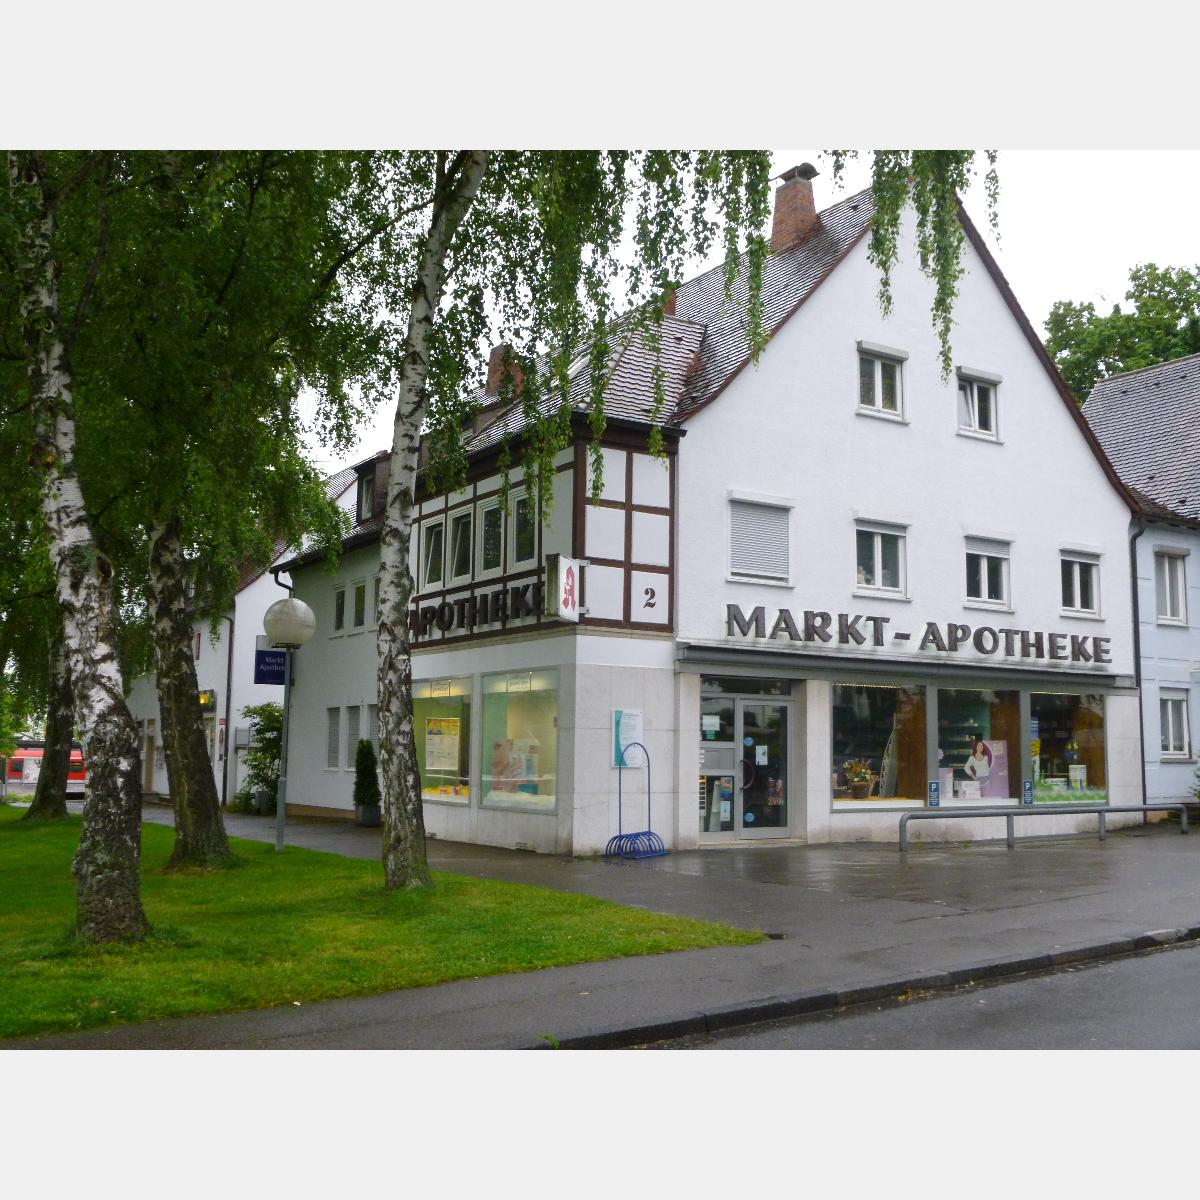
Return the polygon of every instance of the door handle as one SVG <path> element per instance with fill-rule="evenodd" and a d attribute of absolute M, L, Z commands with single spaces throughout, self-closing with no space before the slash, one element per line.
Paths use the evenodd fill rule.
<path fill-rule="evenodd" d="M 744 790 L 753 783 L 756 776 L 756 770 L 753 764 L 744 758 L 741 762 L 741 767 L 750 769 L 750 779 L 747 781 L 744 776 L 744 771 L 742 779 L 739 784 L 739 787 Z"/>

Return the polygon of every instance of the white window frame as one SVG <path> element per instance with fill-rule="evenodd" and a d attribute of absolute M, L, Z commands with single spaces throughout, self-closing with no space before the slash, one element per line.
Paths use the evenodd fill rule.
<path fill-rule="evenodd" d="M 346 630 L 346 588 L 343 584 L 334 587 L 333 598 L 332 631 L 331 636 L 343 636 Z M 339 595 L 341 599 L 341 621 L 339 625 L 338 608 Z"/>
<path fill-rule="evenodd" d="M 475 527 L 473 506 L 466 505 L 449 511 L 447 515 L 448 535 L 446 541 L 446 567 L 449 585 L 454 585 L 471 580 L 474 560 L 474 539 Z M 453 534 L 456 523 L 460 522 L 464 517 L 467 522 L 471 541 L 466 573 L 458 575 L 450 574 L 454 564 Z"/>
<path fill-rule="evenodd" d="M 491 579 L 503 575 L 506 556 L 506 524 L 499 497 L 495 496 L 477 503 L 475 507 L 475 527 L 474 531 L 475 545 L 475 571 L 476 579 Z M 500 551 L 498 564 L 493 568 L 485 568 L 483 564 L 484 544 L 483 530 L 484 531 L 487 511 L 493 509 L 500 510 Z"/>
<path fill-rule="evenodd" d="M 538 556 L 538 508 L 536 495 L 530 496 L 522 489 L 514 489 L 511 499 L 509 519 L 507 523 L 509 527 L 509 544 L 510 558 L 509 569 L 513 572 L 529 568 L 537 564 Z M 531 557 L 524 559 L 517 558 L 517 527 L 518 509 L 522 502 L 529 504 L 533 528 L 533 551 Z"/>
<path fill-rule="evenodd" d="M 1093 598 L 1095 607 L 1091 609 L 1067 605 L 1064 597 L 1061 610 L 1063 615 L 1099 618 L 1101 613 L 1100 578 L 1100 564 L 1097 557 L 1076 552 L 1062 551 L 1060 555 L 1060 563 L 1073 563 L 1072 578 L 1073 582 L 1072 589 L 1074 598 L 1077 602 L 1080 597 L 1080 568 L 1086 566 L 1093 568 Z M 1061 591 L 1061 565 L 1060 567 L 1060 593 Z"/>
<path fill-rule="evenodd" d="M 1009 543 L 968 537 L 965 542 L 964 559 L 964 572 L 969 581 L 968 563 L 971 556 L 981 557 L 981 583 L 983 590 L 987 590 L 987 559 L 995 559 L 1001 563 L 1001 582 L 1002 594 L 999 599 L 986 596 L 971 596 L 967 582 L 964 603 L 965 607 L 1005 611 L 1012 611 L 1011 586 L 1011 547 Z"/>
<path fill-rule="evenodd" d="M 857 411 L 862 414 L 906 424 L 904 364 L 908 355 L 903 351 L 860 340 L 857 344 L 856 373 Z M 882 367 L 885 363 L 895 367 L 897 380 L 897 409 L 891 410 L 882 407 Z M 874 367 L 873 396 L 874 404 L 864 404 L 862 400 L 861 383 L 861 365 L 862 361 L 870 361 Z"/>
<path fill-rule="evenodd" d="M 1167 625 L 1188 626 L 1187 602 L 1186 565 L 1187 553 L 1164 550 L 1155 550 L 1155 591 L 1157 623 Z M 1159 571 L 1164 573 L 1162 593 L 1167 598 L 1169 608 L 1173 601 L 1176 611 L 1163 612 L 1159 607 Z M 1178 565 L 1177 578 L 1173 587 L 1171 577 L 1172 571 L 1171 566 L 1172 562 Z"/>
<path fill-rule="evenodd" d="M 440 515 L 421 521 L 419 539 L 421 560 L 420 565 L 420 573 L 421 585 L 419 589 L 422 593 L 435 590 L 444 590 L 446 583 L 445 563 L 446 555 L 445 520 L 444 515 Z M 431 530 L 436 527 L 441 527 L 441 569 L 437 581 L 431 581 L 428 577 L 430 563 L 427 559 L 428 541 Z"/>
<path fill-rule="evenodd" d="M 869 520 L 857 519 L 854 525 L 854 593 L 884 598 L 908 598 L 907 579 L 907 526 Z M 876 580 L 882 578 L 882 537 L 889 535 L 898 539 L 898 551 L 899 587 L 894 588 L 876 584 L 857 582 L 858 559 L 857 550 L 857 538 L 859 531 L 874 535 L 874 572 Z"/>
<path fill-rule="evenodd" d="M 350 593 L 351 603 L 349 615 L 350 619 L 350 632 L 355 633 L 363 631 L 367 626 L 367 579 L 363 578 L 352 582 L 350 586 Z M 363 619 L 361 623 L 355 620 L 355 610 L 358 588 L 361 588 L 363 593 Z"/>
<path fill-rule="evenodd" d="M 956 420 L 959 434 L 983 440 L 1000 442 L 999 408 L 999 387 L 1002 381 L 1001 376 L 961 367 L 957 371 L 957 379 L 955 393 Z M 977 387 L 989 388 L 991 395 L 991 408 L 992 428 L 988 430 L 979 426 Z M 964 425 L 960 394 L 965 387 L 967 394 L 968 423 Z"/>
<path fill-rule="evenodd" d="M 790 499 L 731 489 L 728 493 L 726 546 L 727 550 L 727 579 L 732 582 L 749 582 L 771 586 L 791 587 L 792 553 L 791 514 L 794 504 Z M 787 570 L 785 574 L 769 573 L 759 573 L 735 569 L 733 563 L 734 538 L 733 517 L 735 504 L 744 504 L 784 511 L 787 518 Z"/>
<path fill-rule="evenodd" d="M 1160 689 L 1159 696 L 1160 726 L 1160 748 L 1165 738 L 1168 748 L 1161 750 L 1161 759 L 1165 761 L 1191 761 L 1189 695 L 1186 689 Z M 1182 743 L 1179 749 L 1173 748 L 1177 740 Z"/>
<path fill-rule="evenodd" d="M 362 523 L 368 520 L 374 515 L 375 501 L 375 475 L 373 470 L 359 476 L 356 494 L 356 506 L 357 522 Z M 369 489 L 370 495 L 370 503 L 364 512 L 363 498 Z"/>
<path fill-rule="evenodd" d="M 342 712 L 341 707 L 327 706 L 327 754 L 325 771 L 335 771 L 339 769 L 341 758 L 341 747 L 343 732 Z M 329 761 L 330 735 L 332 723 L 329 715 L 336 713 L 337 729 L 336 737 L 337 743 L 334 756 L 335 760 L 331 765 Z"/>

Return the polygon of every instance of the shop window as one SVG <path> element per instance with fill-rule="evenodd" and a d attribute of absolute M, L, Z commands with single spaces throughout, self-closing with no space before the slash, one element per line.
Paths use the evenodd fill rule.
<path fill-rule="evenodd" d="M 859 588 L 879 593 L 905 594 L 905 535 L 900 531 L 859 523 L 856 529 L 856 581 Z"/>
<path fill-rule="evenodd" d="M 1098 561 L 1063 555 L 1061 563 L 1062 606 L 1065 611 L 1097 614 L 1099 610 L 1098 597 Z"/>
<path fill-rule="evenodd" d="M 345 589 L 342 587 L 335 590 L 334 597 L 334 617 L 333 626 L 334 632 L 340 632 L 344 629 L 345 617 Z"/>
<path fill-rule="evenodd" d="M 503 566 L 503 514 L 498 499 L 483 503 L 478 507 L 479 549 L 478 575 L 485 578 L 499 574 Z"/>
<path fill-rule="evenodd" d="M 979 603 L 1006 607 L 1009 603 L 1009 552 L 1007 544 L 968 539 L 966 554 L 966 592 L 968 600 Z"/>
<path fill-rule="evenodd" d="M 471 574 L 472 552 L 472 517 L 471 510 L 452 515 L 450 519 L 450 579 L 452 583 L 469 579 Z"/>
<path fill-rule="evenodd" d="M 1105 803 L 1106 793 L 1104 696 L 1052 693 L 1032 693 L 1031 698 L 1031 761 L 1035 801 L 1041 803 L 1061 803 L 1068 802 Z"/>
<path fill-rule="evenodd" d="M 787 581 L 790 574 L 790 555 L 789 538 L 790 508 L 782 505 L 730 499 L 730 571 L 733 576 Z"/>
<path fill-rule="evenodd" d="M 423 525 L 422 540 L 422 590 L 429 590 L 441 584 L 443 579 L 444 557 L 444 524 L 442 518 L 427 522 Z"/>
<path fill-rule="evenodd" d="M 775 696 L 790 696 L 792 692 L 792 682 L 788 680 L 735 676 L 731 677 L 701 676 L 701 692 L 714 692 L 724 694 L 745 694 Z"/>
<path fill-rule="evenodd" d="M 340 708 L 332 707 L 327 709 L 327 769 L 338 769 L 340 758 L 340 738 L 341 734 L 340 721 Z"/>
<path fill-rule="evenodd" d="M 367 590 L 365 581 L 360 581 L 354 584 L 353 597 L 353 627 L 357 629 L 364 628 L 366 621 L 366 594 Z"/>
<path fill-rule="evenodd" d="M 1187 624 L 1185 558 L 1180 554 L 1156 553 L 1155 558 L 1157 613 L 1159 622 Z"/>
<path fill-rule="evenodd" d="M 347 744 L 345 768 L 352 770 L 355 766 L 360 733 L 361 713 L 361 706 L 348 706 L 347 711 Z"/>
<path fill-rule="evenodd" d="M 413 682 L 414 731 L 423 800 L 454 804 L 467 804 L 471 795 L 469 789 L 471 678 L 421 681 Z"/>
<path fill-rule="evenodd" d="M 942 801 L 948 803 L 955 801 L 991 803 L 1019 798 L 1021 784 L 1020 761 L 1020 710 L 1018 693 L 1014 691 L 951 689 L 938 689 L 938 776 Z"/>
<path fill-rule="evenodd" d="M 483 804 L 488 807 L 553 811 L 555 807 L 557 736 L 557 670 L 544 669 L 485 676 L 483 680 L 483 707 L 482 768 Z"/>
<path fill-rule="evenodd" d="M 532 564 L 536 559 L 536 529 L 534 499 L 523 492 L 512 500 L 512 522 L 513 532 L 511 568 L 515 569 Z"/>
<path fill-rule="evenodd" d="M 900 416 L 903 409 L 902 386 L 902 363 L 897 359 L 860 353 L 859 360 L 859 407 L 869 412 Z"/>
<path fill-rule="evenodd" d="M 926 791 L 926 715 L 924 687 L 906 687 L 833 684 L 832 785 L 834 800 L 850 802 L 887 799 L 922 801 Z"/>
<path fill-rule="evenodd" d="M 993 382 L 969 377 L 960 373 L 958 381 L 958 422 L 960 431 L 976 435 L 995 439 L 998 435 L 996 403 L 996 387 Z"/>
<path fill-rule="evenodd" d="M 1160 713 L 1161 754 L 1164 759 L 1171 758 L 1186 759 L 1190 758 L 1190 737 L 1187 695 L 1186 691 L 1174 691 L 1160 690 Z"/>

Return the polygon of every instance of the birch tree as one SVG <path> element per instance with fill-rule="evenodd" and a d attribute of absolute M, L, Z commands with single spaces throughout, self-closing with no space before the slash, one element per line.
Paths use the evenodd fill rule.
<path fill-rule="evenodd" d="M 604 426 L 605 371 L 613 346 L 640 329 L 653 348 L 667 290 L 682 279 L 686 266 L 718 243 L 725 249 L 726 301 L 741 287 L 752 353 L 758 354 L 767 338 L 759 292 L 768 249 L 763 234 L 770 210 L 769 155 L 765 152 L 508 152 L 461 150 L 406 155 L 403 177 L 410 198 L 423 192 L 425 203 L 378 257 L 391 279 L 390 305 L 398 330 L 396 406 L 381 560 L 381 614 L 378 626 L 378 704 L 383 795 L 383 868 L 387 888 L 420 888 L 429 884 L 413 723 L 408 608 L 413 589 L 408 553 L 419 460 L 437 486 L 452 486 L 462 475 L 461 432 L 471 414 L 470 389 L 488 329 L 513 344 L 526 428 L 521 451 L 526 488 L 541 506 L 550 463 L 569 435 L 568 371 L 577 354 L 588 356 L 594 486 L 603 480 L 598 441 Z M 958 223 L 958 194 L 969 183 L 975 155 L 968 151 L 886 151 L 872 156 L 875 213 L 869 254 L 880 270 L 880 302 L 890 306 L 890 273 L 897 256 L 901 214 L 910 204 L 916 213 L 919 261 L 936 285 L 931 317 L 942 340 L 943 364 L 949 363 L 950 316 L 959 275 L 963 236 Z M 991 211 L 996 199 L 995 163 L 989 154 L 987 184 Z M 833 151 L 835 177 L 853 153 Z"/>
<path fill-rule="evenodd" d="M 28 384 L 34 436 L 33 459 L 75 701 L 76 716 L 90 770 L 90 783 L 73 870 L 76 878 L 76 931 L 86 940 L 100 942 L 140 938 L 147 931 L 139 880 L 141 801 L 137 731 L 124 700 L 124 685 L 117 656 L 110 564 L 97 545 L 84 501 L 76 461 L 76 428 L 70 360 L 71 336 L 87 304 L 86 289 L 74 313 L 64 320 L 59 291 L 60 265 L 55 252 L 55 218 L 69 198 L 103 162 L 104 155 L 69 156 L 70 174 L 51 172 L 44 154 L 28 151 L 7 153 L 17 285 L 28 370 Z"/>

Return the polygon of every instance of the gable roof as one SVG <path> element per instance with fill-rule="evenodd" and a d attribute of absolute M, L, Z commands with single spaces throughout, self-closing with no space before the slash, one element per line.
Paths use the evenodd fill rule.
<path fill-rule="evenodd" d="M 1142 514 L 1164 520 L 1179 519 L 1200 524 L 1200 353 L 1099 380 L 1084 406 L 1084 415 L 1127 486 L 1135 492 Z"/>

